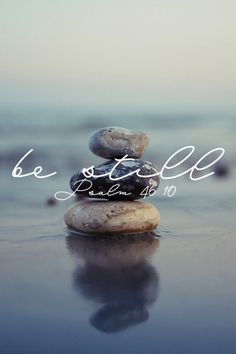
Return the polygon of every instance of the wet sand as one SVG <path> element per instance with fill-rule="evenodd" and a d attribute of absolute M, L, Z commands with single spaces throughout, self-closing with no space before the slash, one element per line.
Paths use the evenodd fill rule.
<path fill-rule="evenodd" d="M 235 148 L 230 149 L 227 156 L 233 161 L 229 176 L 212 177 L 194 184 L 184 177 L 174 183 L 177 188 L 176 195 L 172 198 L 163 197 L 163 191 L 168 183 L 161 183 L 158 195 L 148 200 L 156 205 L 161 214 L 161 224 L 154 237 L 141 238 L 119 237 L 115 239 L 79 237 L 67 230 L 63 222 L 64 212 L 73 201 L 63 202 L 53 205 L 46 200 L 57 191 L 68 189 L 68 179 L 77 168 L 95 163 L 85 147 L 85 140 L 89 130 L 79 136 L 82 140 L 60 145 L 64 135 L 60 135 L 56 143 L 45 147 L 44 143 L 49 141 L 52 133 L 45 136 L 43 141 L 29 134 L 29 138 L 40 143 L 34 159 L 27 164 L 30 168 L 37 162 L 49 167 L 47 172 L 59 170 L 58 177 L 37 182 L 33 178 L 17 180 L 10 177 L 9 172 L 25 147 L 26 136 L 8 141 L 2 136 L 1 146 L 6 158 L 1 160 L 0 265 L 0 352 L 4 354 L 41 353 L 138 354 L 148 353 L 183 354 L 218 354 L 233 353 L 235 349 L 236 267 L 235 173 L 233 159 Z M 168 129 L 159 135 L 148 156 L 149 160 L 163 159 L 163 151 L 179 148 L 182 142 L 188 144 L 188 134 L 182 133 L 174 140 L 170 139 L 171 147 L 167 144 Z M 190 131 L 198 136 L 199 145 L 203 150 L 217 146 L 220 128 L 215 136 L 215 140 L 207 143 L 207 133 L 204 140 L 192 126 Z M 231 136 L 221 131 L 222 140 Z M 68 131 L 64 144 L 72 132 Z M 37 134 L 34 126 L 31 134 Z M 227 145 L 233 143 L 229 138 Z"/>
<path fill-rule="evenodd" d="M 212 196 L 207 198 L 203 193 L 188 196 L 192 187 L 173 199 L 157 198 L 150 200 L 156 204 L 161 214 L 161 224 L 156 237 L 105 239 L 96 240 L 70 233 L 63 224 L 63 212 L 71 202 L 62 202 L 55 206 L 46 206 L 43 202 L 43 184 L 32 187 L 39 195 L 39 200 L 33 201 L 31 196 L 25 197 L 26 201 L 18 200 L 6 202 L 1 214 L 0 270 L 0 282 L 1 292 L 0 313 L 1 353 L 154 353 L 233 353 L 235 346 L 235 332 L 236 321 L 234 311 L 236 304 L 236 285 L 235 281 L 236 253 L 235 223 L 233 209 L 233 196 L 230 189 L 230 179 L 222 197 L 222 193 L 216 194 L 216 186 L 222 189 L 227 184 L 210 179 L 205 187 L 209 192 L 213 185 Z"/>

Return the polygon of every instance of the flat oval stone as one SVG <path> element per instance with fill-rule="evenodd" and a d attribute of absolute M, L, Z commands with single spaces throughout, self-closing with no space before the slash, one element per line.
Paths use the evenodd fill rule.
<path fill-rule="evenodd" d="M 118 164 L 112 173 L 112 178 L 118 178 L 126 176 L 119 180 L 111 180 L 109 176 L 93 177 L 94 176 L 85 178 L 84 172 L 79 172 L 71 177 L 70 183 L 71 189 L 77 193 L 92 198 L 100 198 L 112 200 L 133 200 L 142 198 L 146 196 L 153 195 L 159 186 L 160 179 L 159 175 L 151 177 L 145 177 L 145 176 L 157 174 L 158 172 L 156 168 L 152 163 L 142 160 L 137 159 L 133 160 L 124 160 Z M 94 168 L 93 175 L 97 175 L 108 174 L 117 163 L 117 161 L 110 160 Z M 143 177 L 137 176 L 136 171 L 140 169 L 139 174 Z M 128 176 L 127 175 L 133 172 L 133 174 Z"/>
<path fill-rule="evenodd" d="M 66 225 L 82 233 L 89 234 L 106 234 L 129 233 L 133 233 L 149 231 L 155 229 L 159 224 L 160 216 L 158 210 L 151 204 L 138 201 L 120 202 L 122 201 L 114 202 L 108 201 L 88 200 L 86 199 L 75 204 L 66 212 L 64 218 Z"/>
<path fill-rule="evenodd" d="M 148 144 L 149 140 L 148 136 L 142 132 L 135 132 L 119 127 L 108 127 L 97 130 L 90 137 L 89 141 L 89 145 L 90 149 L 94 154 L 104 158 L 112 159 L 118 157 L 122 157 L 128 154 L 128 157 L 139 158 L 141 157 L 145 149 Z"/>

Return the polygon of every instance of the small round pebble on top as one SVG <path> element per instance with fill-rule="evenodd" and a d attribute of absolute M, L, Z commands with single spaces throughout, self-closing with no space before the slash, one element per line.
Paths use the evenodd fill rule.
<path fill-rule="evenodd" d="M 148 144 L 149 140 L 148 136 L 142 132 L 134 132 L 130 130 L 119 127 L 105 127 L 94 132 L 90 137 L 89 141 L 89 145 L 90 149 L 94 154 L 104 158 L 111 159 L 122 157 L 125 155 L 128 155 L 128 157 L 136 158 L 140 158 Z"/>

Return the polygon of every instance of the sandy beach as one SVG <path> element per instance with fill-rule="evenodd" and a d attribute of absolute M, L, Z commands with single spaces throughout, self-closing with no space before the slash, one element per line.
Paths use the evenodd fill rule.
<path fill-rule="evenodd" d="M 108 117 L 98 121 L 72 118 L 68 121 L 66 131 L 63 119 L 56 126 L 49 126 L 46 119 L 40 123 L 36 120 L 29 124 L 24 115 L 16 112 L 6 119 L 6 113 L 2 112 L 1 147 L 1 180 L 0 289 L 0 332 L 2 353 L 127 353 L 212 353 L 216 354 L 233 353 L 235 346 L 234 328 L 236 324 L 234 309 L 236 305 L 235 260 L 236 249 L 234 208 L 235 204 L 235 144 L 232 133 L 234 120 L 199 120 L 197 127 L 194 120 L 186 126 L 185 122 L 178 121 L 178 134 L 174 135 L 174 119 L 166 126 L 157 123 L 155 117 L 150 120 L 141 119 L 135 123 L 152 136 L 152 143 L 146 157 L 150 161 L 164 161 L 170 152 L 190 142 L 196 145 L 197 155 L 217 146 L 224 146 L 226 150 L 225 162 L 229 169 L 227 175 L 219 177 L 213 176 L 203 181 L 193 182 L 184 177 L 170 183 L 176 185 L 176 194 L 171 199 L 163 195 L 164 188 L 170 182 L 162 181 L 159 194 L 149 199 L 160 210 L 161 224 L 152 237 L 120 237 L 113 239 L 108 237 L 97 239 L 79 236 L 66 228 L 63 221 L 65 210 L 73 203 L 73 199 L 52 205 L 46 201 L 58 190 L 69 190 L 69 179 L 74 171 L 95 162 L 85 142 L 91 132 L 91 125 L 105 126 Z M 18 179 L 11 177 L 11 170 L 24 151 L 34 146 L 34 155 L 25 164 L 26 170 L 42 163 L 47 173 L 57 170 L 59 175 L 40 182 L 33 177 Z M 213 133 L 210 140 L 205 137 L 207 130 Z M 127 124 L 128 128 L 135 125 L 131 118 Z M 10 141 L 3 132 L 8 130 L 11 136 Z M 117 118 L 109 118 L 111 126 Z M 200 135 L 201 129 L 205 129 L 205 136 Z M 22 131 L 17 130 L 20 124 Z"/>

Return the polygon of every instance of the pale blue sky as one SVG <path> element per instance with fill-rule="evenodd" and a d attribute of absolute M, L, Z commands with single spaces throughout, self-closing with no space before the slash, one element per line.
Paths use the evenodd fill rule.
<path fill-rule="evenodd" d="M 236 111 L 236 42 L 235 38 L 236 30 L 235 20 L 236 2 L 231 0 L 177 0 L 142 0 L 83 0 L 0 0 L 0 104 L 55 104 L 80 105 L 84 107 L 105 107 L 175 111 L 183 110 Z"/>

